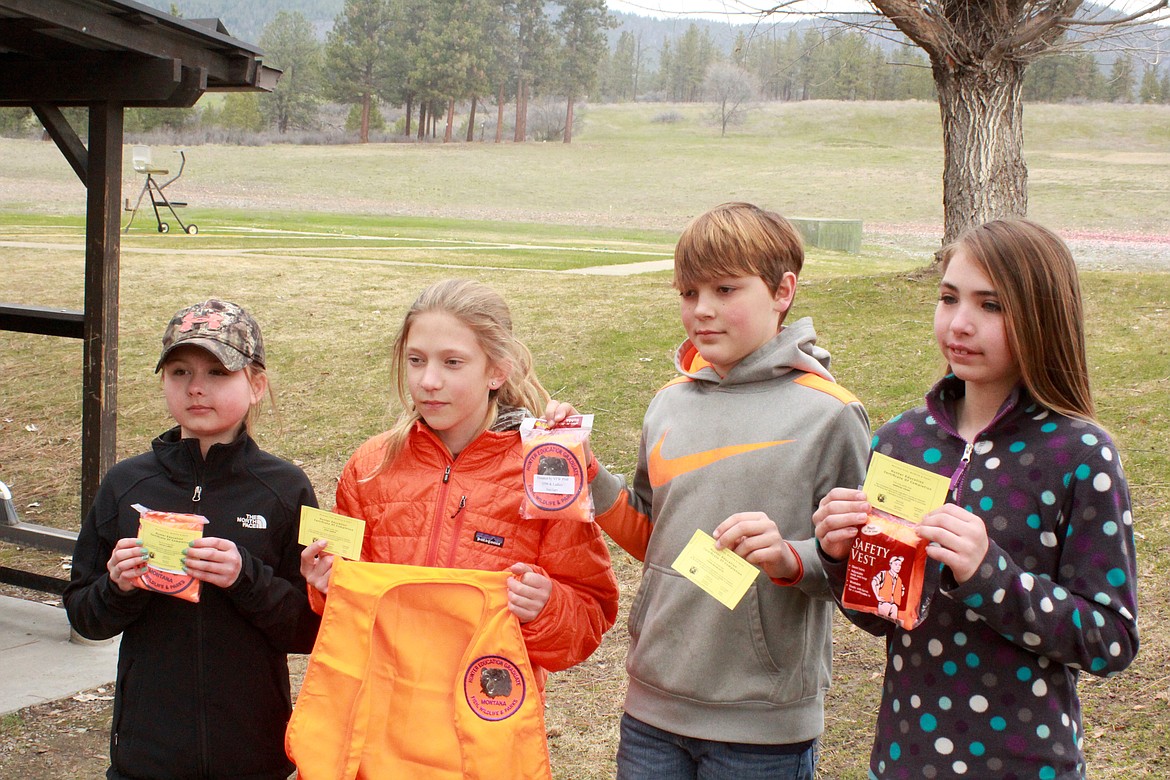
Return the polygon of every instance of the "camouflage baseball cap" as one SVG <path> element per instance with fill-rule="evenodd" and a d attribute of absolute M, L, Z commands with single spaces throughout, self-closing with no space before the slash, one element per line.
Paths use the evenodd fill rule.
<path fill-rule="evenodd" d="M 264 368 L 264 347 L 259 325 L 247 311 L 234 303 L 211 299 L 179 311 L 172 318 L 163 336 L 163 350 L 155 370 L 156 374 L 161 369 L 169 353 L 177 347 L 189 344 L 203 348 L 214 356 L 230 371 L 238 371 L 250 363 Z"/>

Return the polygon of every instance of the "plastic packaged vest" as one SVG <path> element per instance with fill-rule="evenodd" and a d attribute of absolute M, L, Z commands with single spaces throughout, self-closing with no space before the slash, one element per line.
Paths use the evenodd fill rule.
<path fill-rule="evenodd" d="M 286 749 L 302 780 L 333 780 L 403 778 L 418 780 L 494 780 L 501 778 L 551 780 L 542 702 L 517 618 L 508 611 L 506 583 L 510 573 L 355 562 L 335 558 L 321 627 L 286 735 Z"/>

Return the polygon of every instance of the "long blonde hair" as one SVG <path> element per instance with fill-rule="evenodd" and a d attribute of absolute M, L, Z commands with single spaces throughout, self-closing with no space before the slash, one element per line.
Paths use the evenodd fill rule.
<path fill-rule="evenodd" d="M 942 250 L 943 268 L 958 251 L 964 251 L 988 276 L 1003 306 L 1008 342 L 1019 366 L 1023 383 L 1034 399 L 1044 406 L 1060 414 L 1096 421 L 1088 374 L 1083 323 L 1083 308 L 1076 266 L 1068 247 L 1058 235 L 1036 223 L 1022 218 L 992 221 L 971 229 Z"/>
<path fill-rule="evenodd" d="M 384 454 L 379 464 L 365 479 L 373 478 L 387 467 L 402 450 L 412 428 L 421 418 L 410 395 L 407 376 L 406 343 L 414 320 L 421 314 L 429 312 L 445 313 L 455 318 L 473 332 L 490 365 L 510 368 L 500 388 L 489 391 L 489 407 L 482 428 L 489 429 L 501 407 L 523 408 L 535 416 L 543 415 L 550 396 L 535 375 L 532 356 L 528 348 L 514 336 L 510 310 L 501 295 L 482 283 L 463 279 L 451 279 L 438 282 L 425 289 L 409 308 L 392 347 L 392 368 L 394 373 L 396 394 L 402 410 L 386 437 Z"/>

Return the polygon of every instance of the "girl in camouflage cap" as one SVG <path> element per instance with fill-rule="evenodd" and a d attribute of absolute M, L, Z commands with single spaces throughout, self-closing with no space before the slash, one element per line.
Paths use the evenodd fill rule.
<path fill-rule="evenodd" d="M 305 580 L 300 575 L 296 532 L 301 505 L 318 506 L 313 488 L 300 468 L 261 450 L 251 436 L 249 422 L 269 389 L 261 328 L 248 312 L 234 303 L 213 299 L 177 311 L 166 328 L 159 364 L 166 407 L 178 424 L 152 441 L 151 451 L 117 463 L 104 478 L 76 542 L 71 581 L 64 598 L 71 625 L 83 636 L 100 640 L 122 634 L 107 778 L 245 777 L 284 780 L 294 768 L 283 751 L 283 732 L 291 711 L 287 653 L 309 653 L 320 621 L 308 605 Z M 149 555 L 139 538 L 138 505 L 162 511 L 203 515 L 208 521 L 201 538 L 189 543 L 182 570 L 202 584 L 198 602 L 193 602 L 136 587 Z"/>

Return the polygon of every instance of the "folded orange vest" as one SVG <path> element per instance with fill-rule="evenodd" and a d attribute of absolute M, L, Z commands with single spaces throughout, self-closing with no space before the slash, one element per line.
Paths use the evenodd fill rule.
<path fill-rule="evenodd" d="M 501 778 L 551 780 L 542 702 L 517 618 L 508 611 L 506 583 L 510 573 L 355 562 L 335 558 L 321 627 L 286 734 L 286 751 L 297 766 L 300 780 L 332 780 L 406 778 L 413 780 L 497 780 Z"/>

